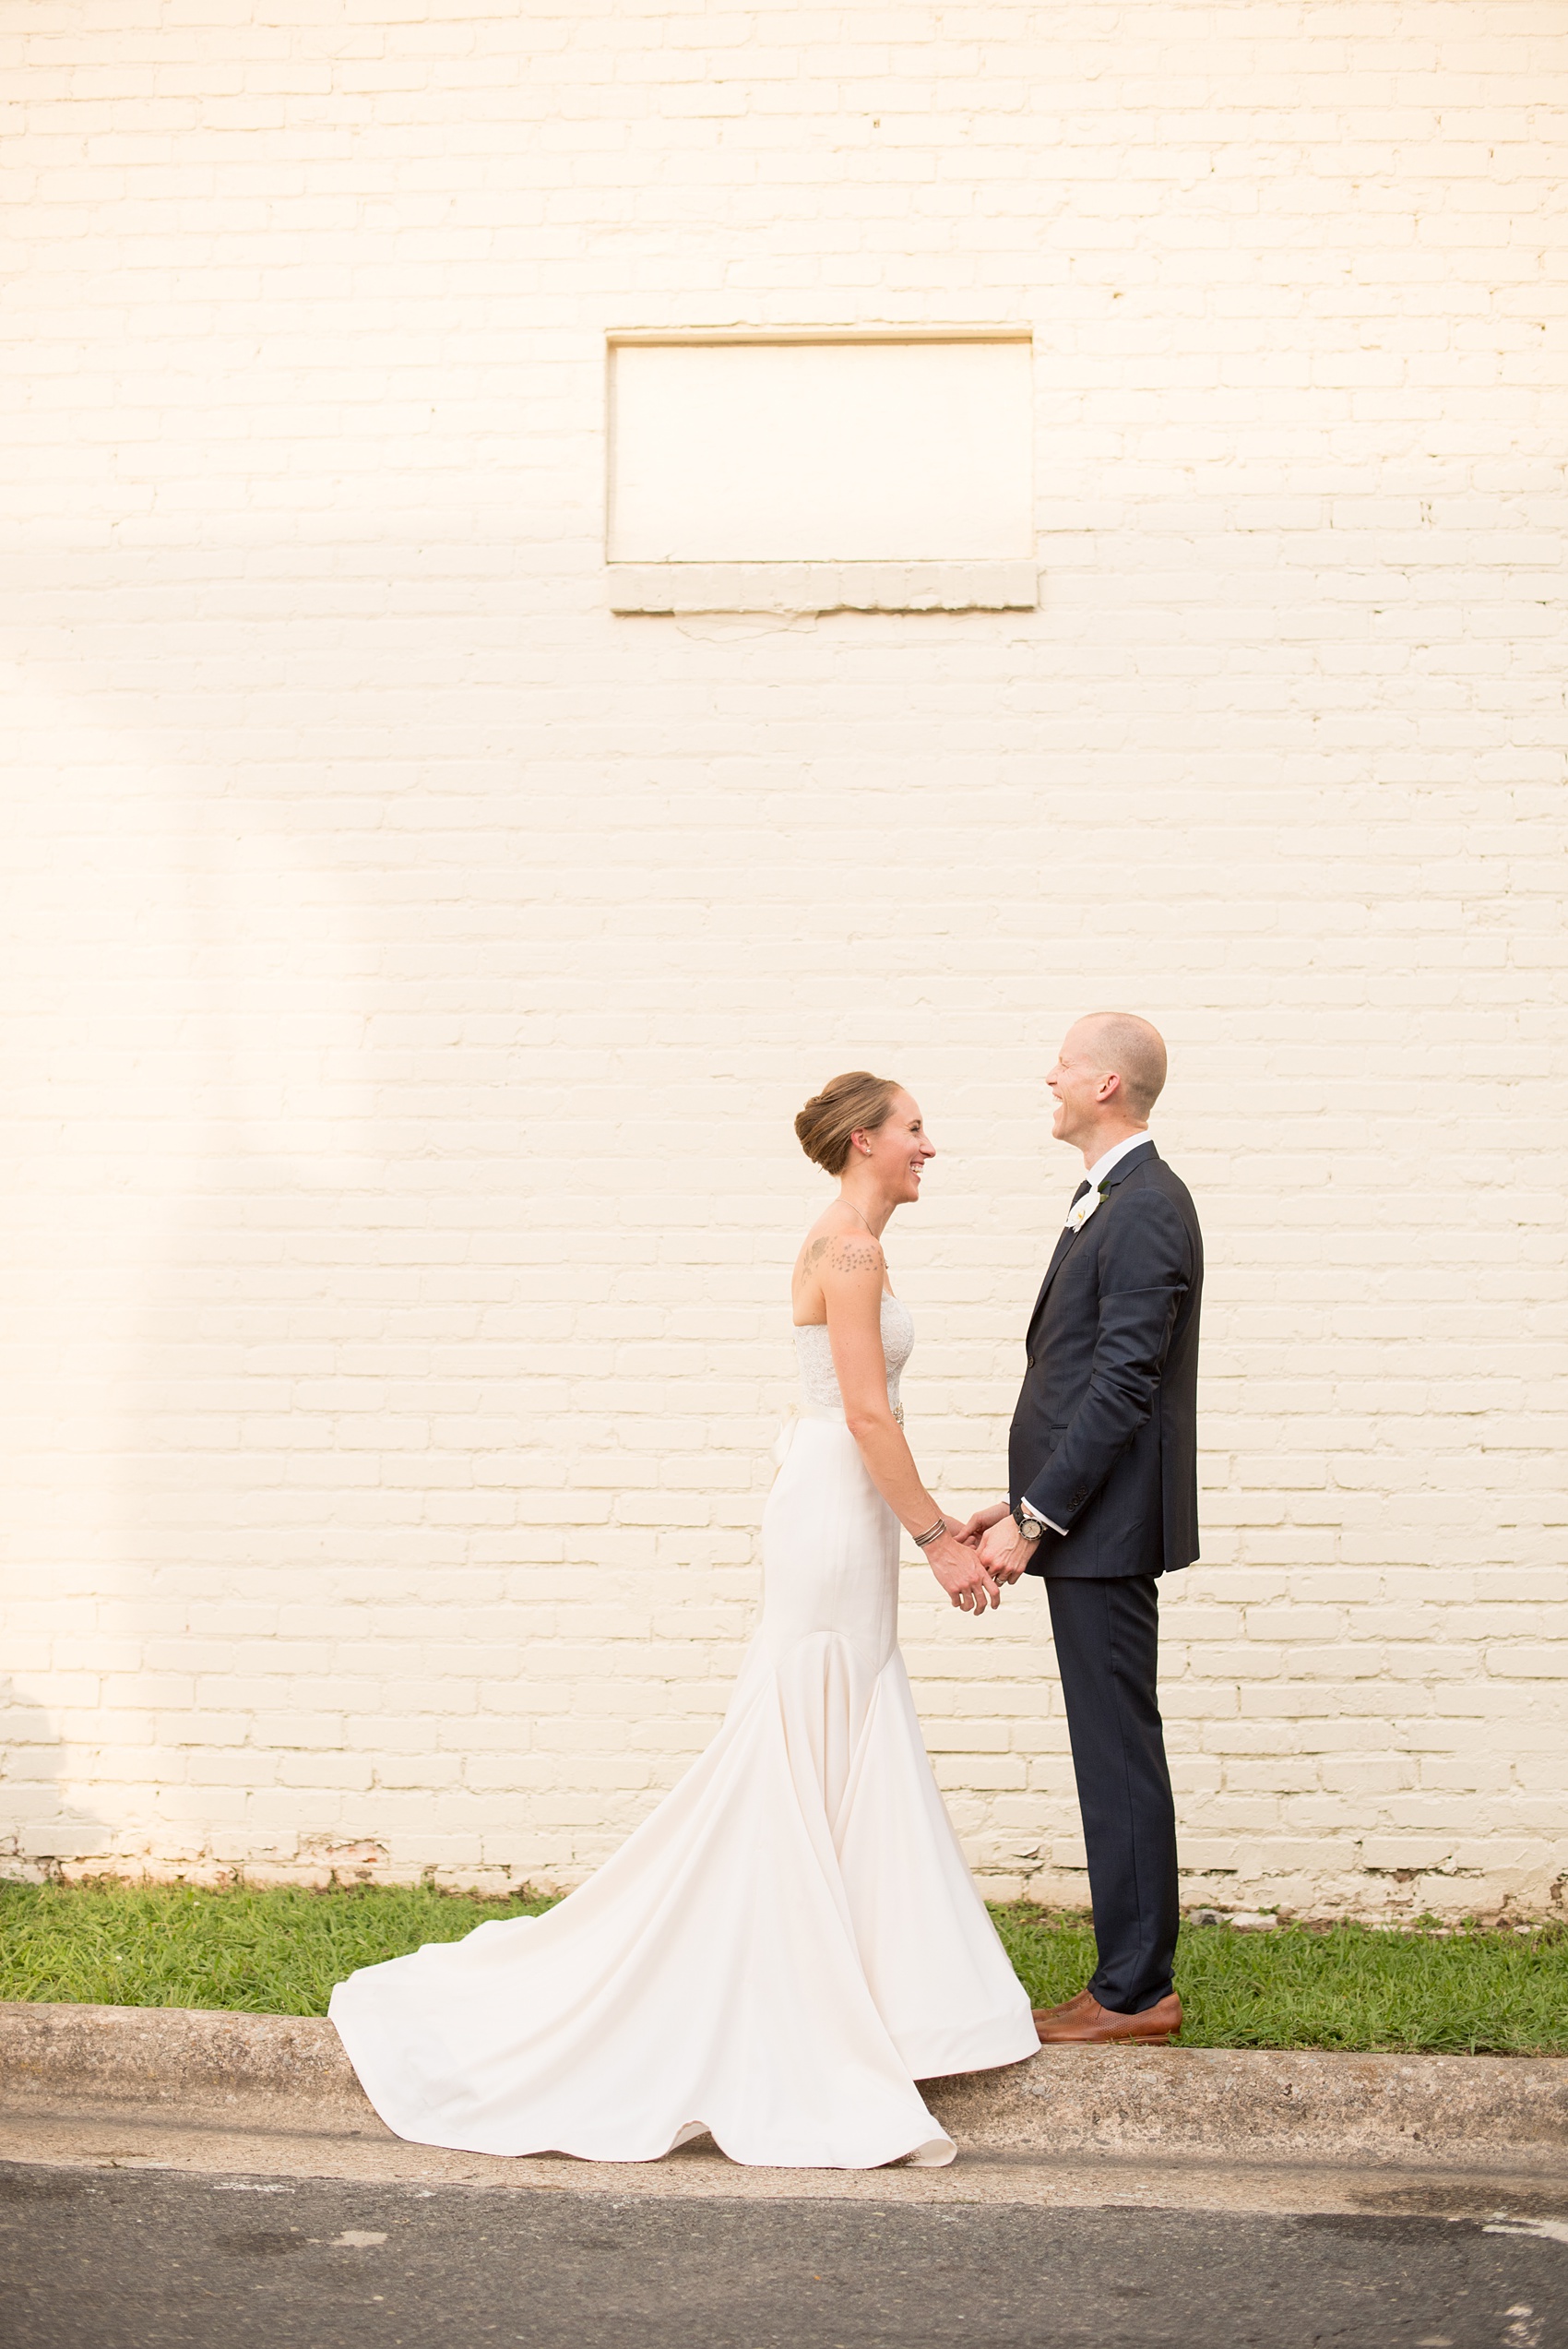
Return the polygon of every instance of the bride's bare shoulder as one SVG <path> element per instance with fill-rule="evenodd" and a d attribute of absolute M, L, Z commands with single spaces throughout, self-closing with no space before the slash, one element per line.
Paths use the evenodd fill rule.
<path fill-rule="evenodd" d="M 879 1242 L 861 1226 L 849 1222 L 841 1210 L 830 1207 L 805 1234 L 797 1261 L 797 1276 L 820 1281 L 832 1274 L 862 1274 L 875 1270 L 880 1275 L 885 1260 Z"/>

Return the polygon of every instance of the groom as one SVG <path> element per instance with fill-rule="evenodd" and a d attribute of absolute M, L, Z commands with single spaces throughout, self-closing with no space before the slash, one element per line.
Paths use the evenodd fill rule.
<path fill-rule="evenodd" d="M 977 1512 L 963 1532 L 1000 1583 L 1038 1573 L 1046 1583 L 1085 1836 L 1099 1961 L 1088 1986 L 1063 2006 L 1035 2012 L 1041 2043 L 1166 2043 L 1183 2020 L 1171 1973 L 1179 1923 L 1174 1813 L 1158 1701 L 1158 1576 L 1185 1567 L 1197 1556 L 1195 1393 L 1203 1265 L 1202 1237 L 1190 1193 L 1160 1158 L 1146 1127 L 1166 1078 L 1166 1049 L 1157 1030 L 1134 1015 L 1104 1012 L 1081 1019 L 1070 1030 L 1046 1082 L 1057 1100 L 1052 1136 L 1081 1151 L 1087 1170 L 1051 1257 L 1027 1333 L 1028 1367 L 1009 1437 L 1011 1501 Z"/>

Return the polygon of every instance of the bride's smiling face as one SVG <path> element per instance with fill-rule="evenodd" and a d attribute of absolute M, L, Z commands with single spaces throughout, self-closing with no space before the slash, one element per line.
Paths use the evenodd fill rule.
<path fill-rule="evenodd" d="M 919 1199 L 921 1172 L 926 1162 L 935 1155 L 935 1147 L 927 1137 L 919 1104 L 903 1090 L 896 1093 L 887 1117 L 878 1128 L 854 1136 L 855 1145 L 869 1144 L 869 1151 L 861 1162 L 874 1177 L 884 1196 L 893 1203 L 910 1203 Z"/>

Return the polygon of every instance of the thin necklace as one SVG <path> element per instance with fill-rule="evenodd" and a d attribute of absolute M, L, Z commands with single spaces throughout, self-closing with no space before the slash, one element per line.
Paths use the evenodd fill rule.
<path fill-rule="evenodd" d="M 877 1234 L 861 1210 L 847 1197 L 843 1197 L 842 1203 L 850 1207 L 851 1211 L 855 1212 L 873 1238 L 877 1241 Z"/>

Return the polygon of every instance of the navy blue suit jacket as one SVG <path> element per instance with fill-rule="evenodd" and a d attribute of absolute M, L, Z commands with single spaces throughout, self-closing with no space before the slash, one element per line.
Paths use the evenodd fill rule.
<path fill-rule="evenodd" d="M 1102 1201 L 1076 1234 L 1063 1231 L 1028 1324 L 1027 1373 L 1012 1425 L 1008 1457 L 1013 1506 L 1025 1499 L 1066 1532 L 1045 1532 L 1034 1547 L 1029 1570 L 1049 1577 L 1103 1578 L 1158 1574 L 1186 1567 L 1197 1556 L 1196 1383 L 1203 1262 L 1202 1238 L 1193 1199 L 1150 1141 L 1122 1159 L 1104 1180 Z"/>

